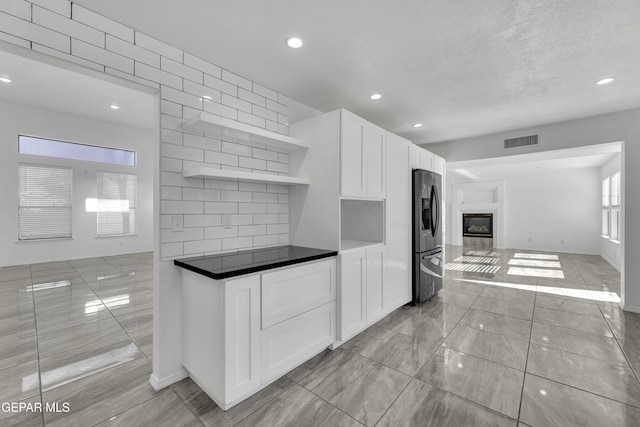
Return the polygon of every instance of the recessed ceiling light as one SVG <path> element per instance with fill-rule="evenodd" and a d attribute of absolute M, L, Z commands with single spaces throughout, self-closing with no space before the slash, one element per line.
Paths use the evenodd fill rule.
<path fill-rule="evenodd" d="M 378 100 L 382 98 L 382 95 L 377 93 L 373 94 L 369 97 L 373 100 Z"/>
<path fill-rule="evenodd" d="M 116 104 L 112 104 L 111 103 L 110 108 L 114 110 L 118 110 L 120 107 Z"/>
<path fill-rule="evenodd" d="M 412 126 L 415 128 L 419 128 L 423 126 L 421 123 L 417 123 Z"/>
<path fill-rule="evenodd" d="M 11 83 L 12 81 L 11 79 L 4 77 L 0 77 L 0 82 L 7 83 Z"/>
<path fill-rule="evenodd" d="M 614 81 L 614 78 L 610 77 L 608 78 L 604 78 L 596 82 L 597 85 L 605 85 L 610 83 Z"/>
<path fill-rule="evenodd" d="M 303 44 L 302 40 L 300 38 L 296 37 L 289 37 L 286 42 L 288 46 L 295 49 L 300 48 Z"/>

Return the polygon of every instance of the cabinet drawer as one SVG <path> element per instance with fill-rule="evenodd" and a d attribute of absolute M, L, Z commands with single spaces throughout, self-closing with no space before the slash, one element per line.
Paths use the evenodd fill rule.
<path fill-rule="evenodd" d="M 334 342 L 335 335 L 336 303 L 332 302 L 278 324 L 262 331 L 262 360 L 261 371 L 263 385 L 291 370 L 322 351 Z"/>
<path fill-rule="evenodd" d="M 336 259 L 329 260 L 281 270 L 277 272 L 262 274 L 262 328 L 264 329 L 336 299 Z"/>

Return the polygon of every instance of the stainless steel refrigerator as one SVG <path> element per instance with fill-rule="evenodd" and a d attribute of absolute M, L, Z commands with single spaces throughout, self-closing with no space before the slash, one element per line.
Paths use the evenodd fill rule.
<path fill-rule="evenodd" d="M 413 222 L 413 272 L 412 276 L 413 288 L 413 303 L 417 304 L 426 301 L 436 294 L 442 288 L 443 280 L 442 221 L 442 176 L 436 173 L 416 168 L 413 172 L 412 180 L 413 184 L 412 210 Z"/>

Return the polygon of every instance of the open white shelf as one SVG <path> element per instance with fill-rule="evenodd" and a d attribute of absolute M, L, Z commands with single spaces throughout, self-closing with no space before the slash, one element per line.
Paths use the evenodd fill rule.
<path fill-rule="evenodd" d="M 241 142 L 256 143 L 267 145 L 281 149 L 292 151 L 309 148 L 308 144 L 301 140 L 274 132 L 225 118 L 219 117 L 209 113 L 201 112 L 182 123 L 182 129 L 189 131 L 199 131 L 211 136 L 232 138 Z"/>
<path fill-rule="evenodd" d="M 243 171 L 229 170 L 202 166 L 183 171 L 183 177 L 187 178 L 194 177 L 199 177 L 223 179 L 236 179 L 244 181 L 259 182 L 268 182 L 287 185 L 309 185 L 309 180 L 305 178 L 287 176 L 283 175 L 276 175 Z"/>

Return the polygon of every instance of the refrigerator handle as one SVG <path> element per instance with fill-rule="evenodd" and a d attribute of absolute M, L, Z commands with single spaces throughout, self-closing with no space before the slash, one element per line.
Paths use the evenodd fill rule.
<path fill-rule="evenodd" d="M 435 237 L 437 232 L 440 220 L 439 197 L 435 185 L 431 187 L 430 208 L 430 212 L 431 218 L 430 218 L 432 229 L 432 236 Z"/>

